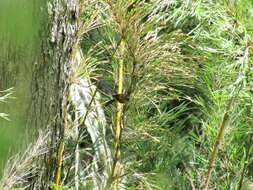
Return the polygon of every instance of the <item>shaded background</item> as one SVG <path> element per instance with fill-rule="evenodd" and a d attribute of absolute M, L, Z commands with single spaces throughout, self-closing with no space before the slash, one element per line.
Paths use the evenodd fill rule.
<path fill-rule="evenodd" d="M 40 38 L 39 35 L 42 27 L 40 23 L 43 18 L 42 12 L 46 12 L 43 1 L 27 0 L 1 0 L 0 3 L 0 91 L 14 86 L 14 91 L 13 98 L 9 100 L 7 104 L 0 104 L 0 112 L 4 112 L 10 114 L 10 121 L 6 121 L 0 118 L 0 177 L 1 175 L 5 164 L 11 155 L 18 152 L 22 152 L 23 148 L 27 143 L 33 128 L 32 126 L 26 127 L 26 123 L 29 107 L 31 100 L 31 89 L 30 85 L 32 74 L 32 65 L 39 57 Z"/>

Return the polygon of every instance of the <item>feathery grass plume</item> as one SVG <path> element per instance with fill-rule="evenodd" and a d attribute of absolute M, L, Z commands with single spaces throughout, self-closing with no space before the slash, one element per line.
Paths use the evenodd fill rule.
<path fill-rule="evenodd" d="M 41 176 L 40 177 L 41 170 L 46 169 L 43 167 L 41 167 L 41 163 L 42 165 L 44 161 L 43 159 L 44 155 L 48 153 L 49 149 L 48 143 L 47 143 L 50 137 L 50 133 L 47 129 L 46 131 L 41 131 L 38 138 L 35 143 L 30 144 L 24 153 L 20 153 L 15 156 L 11 159 L 9 161 L 6 166 L 4 174 L 0 182 L 0 185 L 1 189 L 6 190 L 17 188 L 34 189 L 37 187 L 33 187 L 33 181 L 32 183 L 33 178 L 40 178 Z"/>
<path fill-rule="evenodd" d="M 132 120 L 138 121 L 137 116 L 146 121 L 145 125 L 150 125 L 149 114 L 152 115 L 153 107 L 155 112 L 157 107 L 159 107 L 159 101 L 164 101 L 164 107 L 166 107 L 165 102 L 175 99 L 186 99 L 186 96 L 181 92 L 180 88 L 186 88 L 192 85 L 189 79 L 194 79 L 194 72 L 195 66 L 186 63 L 183 59 L 185 58 L 181 51 L 183 44 L 186 43 L 188 36 L 180 31 L 173 31 L 168 34 L 163 31 L 163 26 L 157 19 L 164 14 L 161 10 L 152 12 L 154 7 L 159 5 L 155 2 L 127 1 L 122 1 L 114 2 L 108 1 L 108 9 L 102 11 L 101 25 L 106 25 L 98 30 L 97 33 L 90 34 L 91 38 L 95 41 L 99 38 L 104 39 L 100 46 L 100 50 L 104 52 L 99 59 L 107 59 L 111 66 L 104 64 L 100 68 L 105 70 L 104 75 L 110 86 L 112 92 L 104 92 L 111 95 L 116 88 L 113 84 L 114 77 L 117 72 L 117 64 L 122 58 L 120 48 L 121 41 L 123 36 L 125 40 L 124 49 L 124 75 L 125 73 L 124 82 L 125 90 L 124 94 L 130 95 L 130 100 L 126 104 L 124 111 L 124 122 L 126 125 L 123 130 L 126 132 L 122 136 L 124 143 L 122 147 L 124 155 L 121 160 L 127 168 L 123 167 L 122 174 L 119 182 L 136 187 L 134 182 L 131 184 L 132 179 L 126 171 L 137 172 L 135 176 L 141 176 L 143 175 L 134 168 L 137 161 L 130 159 L 133 164 L 125 163 L 129 158 L 132 148 L 128 148 L 124 145 L 130 139 L 134 143 L 138 139 L 142 139 L 144 134 L 147 139 L 152 139 L 155 143 L 160 142 L 156 137 L 152 138 L 143 126 L 144 133 L 135 136 L 139 129 L 131 127 L 137 125 L 137 123 L 132 123 Z M 187 109 L 182 100 L 182 103 L 179 108 L 174 110 L 176 113 L 172 112 L 168 120 L 171 122 L 174 118 L 179 118 Z M 159 119 L 158 115 L 162 113 L 158 110 L 156 120 L 152 121 L 153 127 L 156 128 L 155 122 L 159 123 Z M 126 27 L 122 34 L 122 26 Z M 162 119 L 166 120 L 166 113 Z M 129 137 L 136 137 L 135 141 Z M 139 180 L 141 187 L 143 181 Z M 109 119 L 114 118 L 111 114 Z M 167 96 L 168 91 L 171 95 Z M 144 151 L 150 151 L 145 148 Z M 137 107 L 138 111 L 133 107 Z"/>
<path fill-rule="evenodd" d="M 116 73 L 114 78 L 115 82 L 117 96 L 131 96 L 136 83 L 137 67 L 141 67 L 145 64 L 135 58 L 138 51 L 139 45 L 141 38 L 145 38 L 151 25 L 145 25 L 144 23 L 148 18 L 150 4 L 145 2 L 133 1 L 120 1 L 114 2 L 110 1 L 106 1 L 108 8 L 105 12 L 102 13 L 101 22 L 106 24 L 107 35 L 111 38 L 108 44 L 112 52 L 109 52 L 108 61 L 111 61 L 112 68 L 112 72 Z M 124 103 L 128 104 L 132 102 L 128 102 L 116 98 L 115 131 L 115 149 L 114 158 L 111 171 L 111 182 L 109 182 L 108 186 L 113 186 L 117 189 L 120 188 L 121 181 L 120 177 L 123 173 L 122 167 L 119 163 L 120 155 L 121 138 L 123 126 L 123 115 L 126 110 L 123 106 Z"/>
<path fill-rule="evenodd" d="M 139 28 L 138 23 L 143 16 L 140 11 L 136 11 L 138 6 L 142 3 L 138 2 L 132 1 L 119 1 L 115 2 L 111 1 L 106 1 L 107 6 L 108 8 L 105 13 L 101 11 L 103 15 L 101 16 L 102 22 L 104 22 L 109 29 L 109 31 L 113 32 L 112 41 L 113 42 L 113 38 L 117 37 L 115 40 L 117 44 L 111 44 L 112 48 L 116 52 L 111 54 L 109 59 L 116 65 L 112 64 L 115 73 L 115 83 L 117 90 L 117 95 L 119 96 L 124 94 L 131 95 L 131 91 L 130 86 L 128 93 L 125 87 L 127 83 L 127 74 L 133 67 L 132 63 L 126 63 L 127 53 L 127 49 L 130 45 L 130 36 L 134 33 L 130 30 L 135 30 Z M 116 108 L 115 121 L 115 148 L 114 159 L 112 164 L 111 175 L 111 183 L 117 187 L 114 188 L 118 189 L 118 181 L 121 174 L 121 166 L 119 165 L 120 153 L 121 137 L 123 125 L 123 113 L 124 109 L 123 105 L 124 103 L 118 99 L 116 99 L 117 104 Z M 110 182 L 108 185 L 111 186 Z M 130 60 L 132 58 L 129 56 Z M 124 87 L 122 86 L 124 82 Z M 138 19 L 137 14 L 139 17 Z M 104 17 L 107 19 L 102 18 Z"/>
<path fill-rule="evenodd" d="M 0 91 L 0 103 L 6 103 L 9 98 L 10 98 L 13 93 L 13 88 L 9 88 L 9 89 L 2 91 Z M 9 120 L 8 116 L 10 116 L 6 113 L 1 113 L 0 111 L 0 118 L 2 118 L 6 120 Z"/>
<path fill-rule="evenodd" d="M 130 129 L 129 133 L 125 135 L 126 144 L 129 148 L 125 147 L 130 153 L 134 152 L 135 156 L 127 155 L 131 158 L 132 166 L 136 168 L 130 172 L 141 173 L 146 176 L 147 182 L 151 183 L 154 189 L 172 189 L 176 187 L 180 189 L 185 189 L 188 179 L 181 174 L 186 170 L 184 163 L 189 159 L 191 150 L 191 145 L 187 146 L 184 142 L 188 140 L 181 133 L 191 118 L 187 119 L 188 111 L 194 118 L 194 112 L 190 105 L 195 95 L 188 92 L 195 90 L 192 81 L 195 80 L 195 72 L 196 66 L 189 55 L 185 56 L 184 54 L 186 43 L 192 43 L 186 33 L 174 28 L 173 24 L 167 23 L 165 19 L 165 26 L 161 25 L 159 31 L 159 23 L 155 31 L 149 33 L 150 37 L 144 38 L 142 43 L 143 47 L 138 56 L 144 64 L 143 69 L 138 72 L 137 76 L 142 76 L 138 80 L 134 94 L 134 103 L 129 112 Z M 142 189 L 146 188 L 143 184 L 130 177 L 128 186 L 136 186 Z M 154 18 L 164 19 L 167 13 L 162 7 L 158 12 L 153 13 Z M 165 7 L 172 12 L 173 6 L 169 4 Z M 154 3 L 158 8 L 161 5 Z M 169 1 L 163 1 L 164 5 Z M 181 165 L 180 169 L 176 168 Z"/>

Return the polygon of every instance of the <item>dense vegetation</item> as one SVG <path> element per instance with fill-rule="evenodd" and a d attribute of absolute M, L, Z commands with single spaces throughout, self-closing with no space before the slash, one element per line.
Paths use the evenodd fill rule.
<path fill-rule="evenodd" d="M 89 78 L 89 83 L 97 87 L 94 93 L 99 93 L 99 100 L 105 114 L 106 124 L 106 142 L 112 153 L 112 159 L 107 159 L 110 164 L 109 178 L 105 178 L 103 189 L 161 189 L 165 190 L 176 189 L 229 189 L 253 189 L 253 164 L 252 160 L 253 124 L 253 33 L 253 3 L 246 0 L 215 0 L 207 1 L 159 0 L 155 1 L 141 0 L 120 0 L 116 1 L 106 0 L 102 1 L 91 1 L 83 7 L 78 23 L 82 23 L 75 48 L 73 52 L 79 51 L 77 44 L 81 49 L 82 58 L 81 64 L 73 66 L 73 72 L 70 79 L 74 82 Z M 65 151 L 66 157 L 63 161 L 62 185 L 59 180 L 52 184 L 56 189 L 65 189 L 75 187 L 95 189 L 92 185 L 94 178 L 83 176 L 91 169 L 81 168 L 85 171 L 78 173 L 71 173 L 73 166 L 71 162 L 71 151 L 79 149 L 84 160 L 89 164 L 91 155 L 96 154 L 96 147 L 81 150 L 81 142 L 78 147 L 71 138 L 67 138 L 68 134 L 64 134 L 66 138 L 62 143 L 66 146 Z M 34 178 L 30 177 L 24 184 L 12 182 L 15 187 L 33 186 L 28 181 Z M 92 144 L 88 136 L 81 136 L 83 145 Z M 15 170 L 7 170 L 3 182 L 8 181 L 7 177 Z M 88 114 L 84 114 L 81 121 L 84 122 Z M 68 110 L 73 114 L 73 109 L 69 105 Z M 75 179 L 81 180 L 77 185 Z"/>

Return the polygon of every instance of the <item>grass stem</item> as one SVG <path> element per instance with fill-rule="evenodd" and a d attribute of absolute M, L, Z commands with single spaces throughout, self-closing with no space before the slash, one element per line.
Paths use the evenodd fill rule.
<path fill-rule="evenodd" d="M 123 110 L 124 104 L 123 104 L 118 101 L 116 103 L 115 126 L 115 150 L 113 162 L 112 167 L 112 174 L 111 172 L 112 182 L 113 182 L 116 180 L 119 173 L 117 165 L 119 161 L 120 157 L 120 149 L 122 130 L 122 120 Z M 123 94 L 123 87 L 124 67 L 124 55 L 125 43 L 124 39 L 121 39 L 120 45 L 119 48 L 120 59 L 118 63 L 117 72 L 117 87 L 118 85 L 117 92 L 119 94 Z"/>

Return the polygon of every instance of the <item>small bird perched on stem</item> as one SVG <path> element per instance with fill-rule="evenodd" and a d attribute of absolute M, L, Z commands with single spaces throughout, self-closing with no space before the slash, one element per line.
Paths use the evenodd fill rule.
<path fill-rule="evenodd" d="M 123 104 L 127 103 L 130 99 L 130 96 L 127 94 L 116 94 L 112 95 L 113 97 L 113 99 L 108 101 L 108 102 L 105 103 L 105 106 L 107 106 L 111 104 L 115 101 L 117 101 Z"/>

